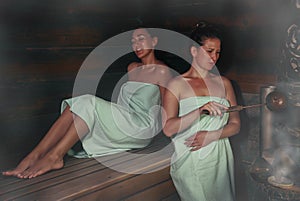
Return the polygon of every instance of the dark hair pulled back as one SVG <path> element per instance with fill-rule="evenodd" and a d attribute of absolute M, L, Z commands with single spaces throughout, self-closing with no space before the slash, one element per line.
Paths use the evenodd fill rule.
<path fill-rule="evenodd" d="M 194 29 L 192 31 L 190 37 L 194 42 L 192 45 L 193 46 L 202 46 L 204 45 L 204 41 L 210 38 L 218 38 L 221 42 L 222 40 L 222 39 L 220 31 L 215 25 L 207 23 L 208 22 L 201 21 L 196 24 Z"/>

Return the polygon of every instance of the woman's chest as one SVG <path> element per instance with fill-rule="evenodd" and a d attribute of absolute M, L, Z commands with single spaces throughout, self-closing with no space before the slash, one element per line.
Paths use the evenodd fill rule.
<path fill-rule="evenodd" d="M 186 83 L 188 83 L 181 91 L 180 97 L 182 98 L 186 98 L 196 96 L 205 96 L 224 97 L 222 98 L 226 97 L 226 92 L 223 82 L 218 81 L 214 81 L 208 80 L 209 81 L 201 80 L 190 80 Z"/>

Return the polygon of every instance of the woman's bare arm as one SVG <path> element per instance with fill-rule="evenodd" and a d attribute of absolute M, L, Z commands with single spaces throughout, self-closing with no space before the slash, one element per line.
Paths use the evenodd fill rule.
<path fill-rule="evenodd" d="M 207 106 L 216 107 L 220 107 L 215 105 L 217 103 L 209 103 L 204 106 L 189 113 L 180 117 L 178 115 L 179 111 L 179 107 L 180 91 L 185 90 L 187 89 L 182 89 L 182 86 L 186 85 L 186 83 L 178 78 L 177 78 L 170 81 L 166 90 L 165 93 L 163 105 L 164 110 L 163 115 L 163 122 L 165 122 L 165 124 L 163 128 L 165 135 L 170 137 L 171 136 L 175 134 L 188 128 L 200 115 L 207 107 Z"/>
<path fill-rule="evenodd" d="M 214 141 L 232 136 L 238 133 L 240 129 L 240 121 L 239 112 L 230 112 L 229 115 L 228 123 L 222 128 L 217 130 L 211 131 L 200 131 L 198 132 L 194 135 L 186 139 L 186 140 L 185 144 L 190 147 L 194 148 L 190 151 L 195 151 L 209 144 Z M 233 88 L 229 80 L 225 78 L 223 78 L 224 85 L 226 90 L 226 97 L 232 106 L 233 105 L 237 105 L 236 100 Z"/>

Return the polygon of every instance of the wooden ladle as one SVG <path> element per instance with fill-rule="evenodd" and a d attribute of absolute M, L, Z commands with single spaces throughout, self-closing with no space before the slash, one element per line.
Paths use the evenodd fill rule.
<path fill-rule="evenodd" d="M 287 107 L 287 97 L 282 93 L 278 91 L 273 91 L 266 96 L 266 101 L 265 103 L 250 105 L 247 106 L 239 105 L 229 107 L 228 109 L 223 111 L 225 113 L 229 112 L 233 112 L 240 111 L 247 108 L 251 108 L 258 107 L 266 105 L 269 110 L 276 112 L 280 112 L 286 109 Z M 204 114 L 209 114 L 209 111 L 206 110 L 205 109 Z"/>
<path fill-rule="evenodd" d="M 280 112 L 286 109 L 287 107 L 287 97 L 282 93 L 278 91 L 273 91 L 266 96 L 266 102 L 264 103 L 252 105 L 244 106 L 241 105 L 233 106 L 230 107 L 226 110 L 223 112 L 231 112 L 240 111 L 244 109 L 249 108 L 258 107 L 266 105 L 269 110 L 276 112 Z"/>

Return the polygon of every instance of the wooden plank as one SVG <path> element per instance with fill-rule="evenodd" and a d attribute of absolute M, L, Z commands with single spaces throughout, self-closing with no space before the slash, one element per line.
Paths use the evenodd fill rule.
<path fill-rule="evenodd" d="M 232 72 L 232 73 L 226 75 L 226 77 L 236 81 L 239 85 L 242 91 L 242 92 L 251 93 L 260 93 L 260 89 L 262 86 L 271 85 L 275 85 L 277 82 L 277 77 L 276 75 L 260 74 L 237 74 Z"/>
<path fill-rule="evenodd" d="M 0 190 L 0 195 L 6 192 L 4 187 L 10 185 L 15 185 L 15 183 L 20 182 L 26 181 L 27 180 L 17 178 L 15 177 L 9 177 L 1 175 L 0 178 L 0 186 L 1 192 Z M 61 170 L 59 171 L 68 171 L 68 168 L 79 164 L 84 163 L 86 166 L 86 160 L 92 160 L 90 159 L 79 159 L 79 160 L 72 157 L 68 157 L 66 160 L 64 168 Z"/>
<path fill-rule="evenodd" d="M 49 182 L 53 180 L 53 178 L 63 177 L 65 175 L 71 176 L 74 175 L 78 175 L 77 172 L 82 170 L 83 168 L 87 172 L 89 172 L 89 168 L 90 169 L 94 170 L 96 168 L 93 166 L 97 166 L 99 164 L 97 161 L 93 160 L 88 160 L 88 162 L 83 163 L 76 166 L 70 166 L 74 168 L 64 168 L 60 171 L 54 171 L 48 174 L 43 175 L 39 177 L 32 179 L 19 179 L 12 183 L 3 184 L 1 187 L 0 195 L 4 195 L 12 193 L 17 194 L 19 193 L 16 193 L 25 187 L 26 187 L 26 189 L 30 191 L 30 189 L 37 190 L 44 187 L 48 185 Z M 54 182 L 55 185 L 55 183 L 59 183 L 61 179 L 56 179 L 56 182 Z"/>
<path fill-rule="evenodd" d="M 48 180 L 44 180 L 43 175 L 39 177 L 32 179 L 23 181 L 19 188 L 13 190 L 0 196 L 1 200 L 11 199 L 15 200 L 18 199 L 33 200 L 38 197 L 42 195 L 47 197 L 48 196 L 52 197 L 51 192 L 63 191 L 67 188 L 71 188 L 63 185 L 61 188 L 62 184 L 71 182 L 69 181 L 87 177 L 85 176 L 94 172 L 103 172 L 98 170 L 103 170 L 103 166 L 99 164 L 96 164 L 92 166 L 84 169 L 84 172 L 80 171 L 70 172 L 67 177 L 63 176 L 61 177 L 57 177 L 49 178 Z M 27 195 L 32 195 L 33 197 L 32 199 L 26 198 Z M 82 181 L 78 181 L 72 184 L 73 185 L 77 185 Z M 53 186 L 56 186 L 55 191 L 52 191 Z M 34 180 L 35 182 L 31 181 Z M 83 186 L 80 187 L 84 188 Z M 89 181 L 84 181 L 87 182 Z M 42 192 L 41 194 L 39 193 Z"/>
<path fill-rule="evenodd" d="M 21 185 L 35 184 L 36 182 L 40 182 L 46 180 L 47 180 L 53 177 L 57 177 L 68 173 L 77 169 L 78 168 L 82 168 L 102 162 L 104 163 L 108 161 L 113 161 L 109 164 L 113 165 L 116 163 L 121 163 L 125 160 L 131 160 L 135 158 L 133 157 L 139 157 L 139 155 L 132 155 L 127 152 L 124 152 L 116 154 L 99 157 L 102 160 L 95 158 L 97 159 L 79 159 L 71 157 L 67 157 L 64 168 L 60 169 L 62 170 L 52 171 L 49 175 L 49 173 L 36 178 L 32 180 L 26 180 L 10 177 L 6 177 L 2 176 L 2 180 L 0 180 L 0 182 L 1 192 L 5 193 L 5 189 L 4 186 L 8 186 L 5 188 L 10 189 L 10 188 L 11 187 L 7 185 L 14 184 L 13 188 L 17 188 L 19 187 L 15 185 L 15 182 L 20 182 L 19 186 L 20 184 Z M 143 153 L 145 154 L 151 152 L 155 151 L 160 147 L 162 147 L 166 142 L 163 141 L 163 140 L 157 139 L 152 143 L 148 146 L 142 149 L 131 150 L 130 153 L 136 154 Z M 13 183 L 7 182 L 8 178 Z"/>
<path fill-rule="evenodd" d="M 80 159 L 72 157 L 67 157 L 66 162 L 65 160 L 65 165 L 62 169 L 53 171 L 50 172 L 41 176 L 30 180 L 26 179 L 21 179 L 13 177 L 8 177 L 2 176 L 1 180 L 0 181 L 0 195 L 14 190 L 25 185 L 31 185 L 45 181 L 55 177 L 59 177 L 63 175 L 67 175 L 69 173 L 73 171 L 77 171 L 87 167 L 95 165 L 99 163 L 100 162 L 93 158 L 84 158 Z M 115 154 L 107 156 L 102 157 L 101 161 L 113 160 L 124 157 L 126 153 L 118 153 L 120 154 Z M 142 151 L 142 148 L 141 150 L 137 150 L 136 152 Z"/>
<path fill-rule="evenodd" d="M 41 199 L 50 199 L 55 200 L 62 199 L 73 198 L 82 194 L 101 189 L 105 187 L 109 186 L 115 183 L 136 176 L 133 174 L 126 174 L 115 171 L 111 169 L 98 164 L 84 169 L 79 171 L 69 173 L 66 177 L 57 177 L 47 180 L 47 182 L 37 182 L 35 185 L 25 186 L 22 188 L 12 192 L 10 192 L 0 196 L 1 199 L 10 199 L 19 200 L 17 199 L 33 200 L 38 198 Z M 132 170 L 132 164 L 139 166 L 137 171 L 146 172 L 160 165 L 166 165 L 170 162 L 163 159 L 162 161 L 163 157 L 160 156 L 156 157 L 157 162 L 150 165 L 151 166 L 146 167 L 144 166 L 150 164 L 144 161 L 150 159 L 144 158 L 146 159 L 138 160 L 139 164 L 129 162 L 126 159 L 126 164 L 118 162 L 112 169 L 125 169 Z M 49 192 L 57 192 L 54 194 L 49 195 Z M 35 178 L 38 179 L 39 177 Z"/>
<path fill-rule="evenodd" d="M 55 75 L 63 75 L 67 76 L 69 73 L 76 74 L 82 63 L 92 50 L 94 48 L 87 49 L 83 47 L 82 49 L 72 49 L 70 46 L 70 49 L 51 49 L 52 45 L 49 46 L 50 49 L 40 49 L 37 47 L 19 47 L 3 49 L 0 50 L 1 55 L 5 56 L 5 60 L 0 61 L 2 66 L 1 71 L 6 75 L 4 80 L 8 79 L 7 75 L 12 76 L 17 76 L 24 77 L 31 74 L 31 80 L 41 80 L 43 81 L 45 77 L 50 76 L 55 77 Z M 95 47 L 98 45 L 96 43 Z"/>
<path fill-rule="evenodd" d="M 71 200 L 107 200 L 111 201 L 126 200 L 147 200 L 147 197 L 140 196 L 133 196 L 137 193 L 141 194 L 145 190 L 150 194 L 154 192 L 156 193 L 156 198 L 161 198 L 167 195 L 174 193 L 175 189 L 170 180 L 169 172 L 169 168 L 165 168 L 159 171 L 147 174 L 137 175 L 136 176 L 115 184 L 107 187 L 103 189 L 94 191 L 89 194 L 81 196 Z M 161 183 L 165 184 L 167 185 L 161 185 Z M 135 197 L 137 199 L 131 199 Z"/>
<path fill-rule="evenodd" d="M 147 189 L 143 189 L 143 190 L 131 196 L 123 200 L 125 201 L 142 201 L 140 200 L 147 201 L 157 201 L 165 198 L 173 194 L 176 192 L 175 187 L 172 180 L 169 177 L 169 179 L 164 181 L 160 183 L 154 183 L 156 184 L 152 186 Z"/>
<path fill-rule="evenodd" d="M 169 196 L 162 199 L 159 201 L 180 201 L 180 198 L 177 192 L 178 191 L 175 192 Z"/>
<path fill-rule="evenodd" d="M 62 100 L 66 98 L 71 97 L 72 92 L 72 88 L 67 87 L 64 91 L 62 86 L 61 88 L 56 90 L 38 89 L 34 88 L 28 89 L 23 89 L 12 90 L 8 93 L 5 93 L 7 98 L 3 98 L 3 104 L 0 108 L 3 113 L 2 114 L 6 116 L 6 122 L 12 120 L 18 120 L 28 118 L 28 120 L 35 116 L 54 113 L 60 113 L 60 105 Z M 18 124 L 18 121 L 14 122 Z M 11 100 L 8 99 L 11 98 Z"/>
<path fill-rule="evenodd" d="M 10 82 L 1 83 L 4 88 L 0 90 L 6 95 L 1 97 L 2 103 L 0 108 L 4 116 L 6 117 L 4 121 L 16 119 L 14 120 L 22 119 L 34 116 L 46 114 L 53 113 L 53 111 L 59 112 L 59 108 L 62 100 L 66 98 L 72 97 L 73 86 L 75 78 L 64 78 L 63 80 L 59 78 L 46 78 L 50 80 L 41 81 L 37 80 L 27 80 L 26 78 L 22 78 L 25 79 L 16 83 Z M 98 96 L 107 100 L 111 99 L 113 89 L 115 85 L 119 80 L 122 77 L 123 73 L 109 73 L 103 75 L 96 92 L 96 96 Z M 89 93 L 88 91 L 85 93 Z"/>
<path fill-rule="evenodd" d="M 125 152 L 108 156 L 101 157 L 101 162 L 105 164 L 105 165 L 99 163 L 99 161 L 92 159 L 74 159 L 67 163 L 66 167 L 60 170 L 50 172 L 46 174 L 30 180 L 15 179 L 10 182 L 6 183 L 3 182 L 1 186 L 0 197 L 4 199 L 9 198 L 14 198 L 21 197 L 29 193 L 31 193 L 35 195 L 37 191 L 45 191 L 52 186 L 55 186 L 70 182 L 70 180 L 97 172 L 106 171 L 107 167 L 121 169 L 125 170 L 127 168 L 129 172 L 133 163 L 138 167 L 138 171 L 154 171 L 168 165 L 169 164 L 168 155 L 162 155 L 161 152 L 150 155 L 146 150 L 156 150 L 162 143 L 159 141 L 158 143 L 154 143 L 144 149 L 133 150 L 132 153 Z M 85 188 L 89 189 L 89 185 L 87 181 Z M 145 155 L 140 154 L 143 152 L 148 153 Z"/>

